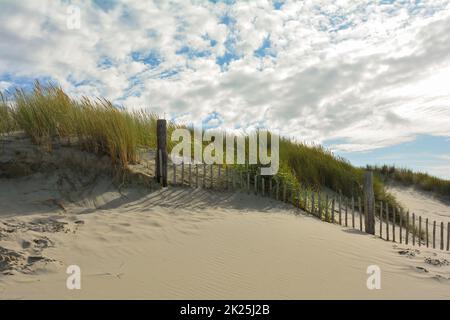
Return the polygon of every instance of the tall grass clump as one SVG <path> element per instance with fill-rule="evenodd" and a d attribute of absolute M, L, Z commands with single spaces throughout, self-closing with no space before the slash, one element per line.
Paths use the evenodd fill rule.
<path fill-rule="evenodd" d="M 105 154 L 110 156 L 113 163 L 121 167 L 134 163 L 138 160 L 138 148 L 143 147 L 154 147 L 156 143 L 155 131 L 156 125 L 156 115 L 142 111 L 127 112 L 123 109 L 112 105 L 112 103 L 104 99 L 93 100 L 86 97 L 76 100 L 71 98 L 59 87 L 52 85 L 41 86 L 37 81 L 34 88 L 30 93 L 19 89 L 14 94 L 14 105 L 12 109 L 12 113 L 18 127 L 25 131 L 35 143 L 43 145 L 50 149 L 55 141 L 64 141 L 77 144 L 83 149 L 100 155 Z M 169 130 L 173 130 L 173 126 L 169 126 Z"/>
<path fill-rule="evenodd" d="M 6 99 L 6 98 L 0 91 L 0 134 L 3 134 L 8 133 L 12 131 L 16 128 L 16 126 L 10 106 Z"/>

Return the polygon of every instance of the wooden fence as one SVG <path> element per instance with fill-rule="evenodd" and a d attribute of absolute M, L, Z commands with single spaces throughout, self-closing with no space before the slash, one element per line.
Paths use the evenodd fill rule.
<path fill-rule="evenodd" d="M 169 166 L 168 181 L 169 185 L 220 190 L 238 191 L 270 198 L 290 204 L 297 208 L 301 209 L 323 221 L 366 232 L 364 213 L 364 201 L 359 197 L 353 197 L 349 198 L 334 192 L 322 192 L 305 187 L 295 188 L 283 182 L 275 176 L 266 176 L 256 175 L 248 170 L 238 170 L 228 166 L 199 164 L 183 164 Z M 431 247 L 437 249 L 449 251 L 450 243 L 450 222 L 445 222 L 430 221 L 412 213 L 401 211 L 397 208 L 391 207 L 386 203 L 377 201 L 375 206 L 376 214 L 375 231 L 377 236 L 385 240 L 407 245 Z"/>

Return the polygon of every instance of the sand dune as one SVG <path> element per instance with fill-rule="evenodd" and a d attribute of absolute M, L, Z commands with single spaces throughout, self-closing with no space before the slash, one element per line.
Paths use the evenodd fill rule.
<path fill-rule="evenodd" d="M 77 174 L 62 171 L 36 174 L 18 179 L 1 179 L 0 202 L 9 204 L 0 208 L 0 267 L 4 271 L 0 278 L 0 299 L 45 298 L 77 299 L 81 298 L 194 299 L 253 299 L 272 298 L 277 299 L 354 298 L 358 299 L 399 298 L 450 298 L 450 268 L 445 262 L 450 259 L 449 253 L 430 250 L 414 250 L 351 230 L 319 221 L 293 208 L 269 199 L 239 193 L 215 192 L 199 189 L 174 188 L 151 191 L 142 187 L 131 187 L 118 191 L 105 176 L 92 180 Z M 80 266 L 82 273 L 82 290 L 68 290 L 66 286 L 66 267 L 73 264 Z M 382 290 L 367 290 L 367 266 L 376 264 L 382 269 Z M 64 174 L 71 184 L 58 182 Z"/>
<path fill-rule="evenodd" d="M 424 218 L 428 218 L 432 221 L 435 220 L 440 223 L 442 220 L 445 224 L 450 221 L 450 198 L 439 197 L 430 192 L 421 191 L 411 187 L 407 187 L 399 185 L 390 185 L 387 190 L 394 195 L 402 205 L 410 211 L 415 213 L 415 214 Z"/>

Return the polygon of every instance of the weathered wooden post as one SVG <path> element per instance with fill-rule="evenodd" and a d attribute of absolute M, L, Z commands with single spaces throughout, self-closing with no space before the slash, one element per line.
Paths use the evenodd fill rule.
<path fill-rule="evenodd" d="M 416 233 L 415 222 L 415 213 L 413 213 L 412 216 L 412 238 L 413 236 L 412 241 L 413 246 L 415 246 L 415 237 Z"/>
<path fill-rule="evenodd" d="M 447 225 L 447 243 L 446 250 L 449 251 L 450 249 L 450 222 L 448 222 Z"/>
<path fill-rule="evenodd" d="M 261 178 L 261 183 L 262 195 L 264 198 L 265 194 L 265 180 L 263 175 Z"/>
<path fill-rule="evenodd" d="M 195 167 L 196 183 L 196 188 L 200 187 L 199 186 L 199 175 L 198 164 L 196 164 Z"/>
<path fill-rule="evenodd" d="M 365 176 L 364 192 L 365 200 L 365 232 L 374 235 L 375 233 L 375 222 L 374 201 L 373 178 L 373 172 L 369 171 L 366 171 Z"/>
<path fill-rule="evenodd" d="M 403 219 L 403 212 L 400 208 L 399 215 L 400 215 L 399 218 L 399 228 L 400 226 L 399 235 L 399 240 L 402 245 L 402 235 Z"/>
<path fill-rule="evenodd" d="M 396 209 L 394 205 L 393 208 L 393 217 L 392 228 L 392 232 L 393 242 L 396 242 L 396 232 L 395 228 L 396 222 Z"/>
<path fill-rule="evenodd" d="M 334 225 L 335 221 L 335 199 L 334 195 L 332 201 L 331 216 L 331 223 L 333 223 Z"/>
<path fill-rule="evenodd" d="M 203 188 L 206 188 L 206 163 L 203 163 Z"/>
<path fill-rule="evenodd" d="M 189 163 L 189 187 L 193 186 L 192 185 L 192 165 L 193 164 Z"/>
<path fill-rule="evenodd" d="M 362 202 L 360 197 L 358 197 L 358 201 L 359 215 L 360 231 L 363 231 L 363 215 L 362 206 Z"/>
<path fill-rule="evenodd" d="M 213 181 L 214 177 L 214 175 L 213 170 L 214 166 L 212 163 L 210 166 L 210 180 L 211 178 L 210 184 L 210 188 L 213 189 L 214 185 Z"/>
<path fill-rule="evenodd" d="M 450 249 L 450 222 L 448 222 L 447 225 L 447 243 L 446 250 L 449 251 Z"/>
<path fill-rule="evenodd" d="M 389 235 L 389 205 L 390 204 L 386 203 L 386 240 L 388 241 L 390 240 Z"/>
<path fill-rule="evenodd" d="M 355 226 L 355 203 L 353 195 L 351 200 L 352 218 L 352 227 L 354 230 Z"/>
<path fill-rule="evenodd" d="M 177 184 L 176 173 L 176 165 L 174 162 L 173 167 L 173 184 L 175 185 Z"/>
<path fill-rule="evenodd" d="M 435 237 L 436 235 L 436 221 L 433 221 L 433 249 L 437 248 L 436 247 Z"/>
<path fill-rule="evenodd" d="M 380 201 L 380 229 L 379 227 L 380 238 L 382 238 L 383 222 L 383 203 L 384 202 Z"/>
<path fill-rule="evenodd" d="M 339 211 L 339 225 L 342 225 L 342 196 L 340 193 L 339 197 L 339 201 L 338 205 Z"/>
<path fill-rule="evenodd" d="M 405 231 L 406 233 L 405 242 L 407 246 L 409 242 L 409 224 L 410 226 L 409 219 L 409 211 L 407 212 L 406 221 L 406 227 Z"/>
<path fill-rule="evenodd" d="M 322 218 L 322 209 L 321 196 L 320 189 L 318 192 L 318 216 L 321 221 Z"/>
<path fill-rule="evenodd" d="M 423 217 L 419 216 L 419 229 L 418 244 L 420 248 L 421 246 L 421 241 L 422 225 L 422 218 Z"/>
<path fill-rule="evenodd" d="M 345 226 L 348 227 L 348 199 L 349 198 L 345 197 Z"/>
<path fill-rule="evenodd" d="M 181 168 L 182 166 L 181 173 L 181 185 L 185 184 L 184 183 L 184 161 L 182 161 Z"/>
<path fill-rule="evenodd" d="M 440 249 L 443 250 L 444 250 L 444 225 L 442 221 L 441 223 L 440 238 Z"/>
<path fill-rule="evenodd" d="M 168 159 L 167 152 L 167 125 L 166 120 L 162 119 L 157 119 L 157 141 L 156 164 L 156 176 L 157 182 L 161 184 L 163 187 L 167 187 L 167 157 Z"/>
<path fill-rule="evenodd" d="M 426 246 L 428 249 L 429 245 L 429 231 L 428 218 L 426 218 Z"/>

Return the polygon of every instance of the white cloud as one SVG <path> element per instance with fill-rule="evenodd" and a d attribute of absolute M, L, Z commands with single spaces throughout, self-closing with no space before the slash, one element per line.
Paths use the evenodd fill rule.
<path fill-rule="evenodd" d="M 19 84 L 21 78 L 52 77 L 73 94 L 105 97 L 129 107 L 149 107 L 156 111 L 184 121 L 203 119 L 212 112 L 218 112 L 223 122 L 221 128 L 266 126 L 288 136 L 319 142 L 330 139 L 344 141 L 336 146 L 342 150 L 369 150 L 410 140 L 420 133 L 450 136 L 450 95 L 447 85 L 450 81 L 450 9 L 449 1 L 439 0 L 382 5 L 369 1 L 339 1 L 323 0 L 287 1 L 279 11 L 274 9 L 271 1 L 239 1 L 233 6 L 197 1 L 160 1 L 148 2 L 126 0 L 106 12 L 92 2 L 71 1 L 81 8 L 81 30 L 67 30 L 66 25 L 67 3 L 54 1 L 2 2 L 0 13 L 2 28 L 0 32 L 0 81 Z M 154 51 L 161 59 L 160 64 L 151 65 L 131 59 L 133 51 L 147 55 Z M 270 41 L 270 56 L 259 58 L 253 54 L 267 37 Z M 216 62 L 225 54 L 232 58 L 224 71 Z M 220 22 L 226 14 L 232 21 L 228 26 Z M 186 47 L 184 55 L 176 53 Z M 107 65 L 99 64 L 106 59 Z"/>

